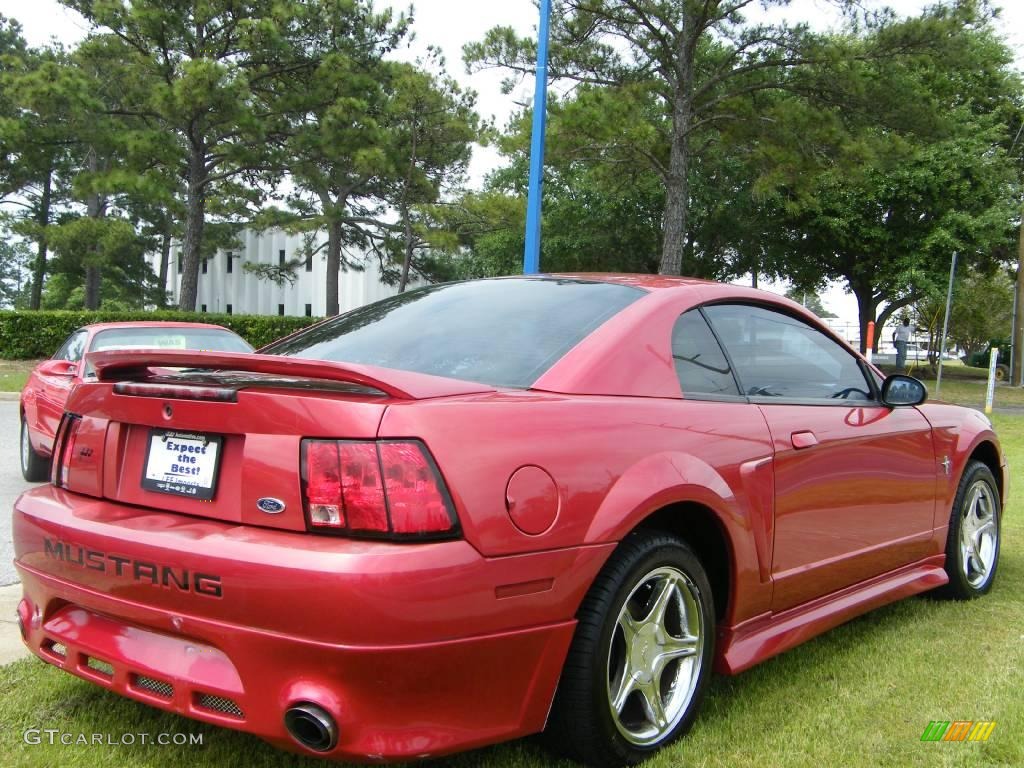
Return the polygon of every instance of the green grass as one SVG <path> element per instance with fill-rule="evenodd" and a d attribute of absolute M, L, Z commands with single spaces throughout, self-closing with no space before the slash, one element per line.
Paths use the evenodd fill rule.
<path fill-rule="evenodd" d="M 931 398 L 979 408 L 984 406 L 987 382 L 988 370 L 983 368 L 968 367 L 957 361 L 947 361 L 943 368 L 943 375 L 938 397 L 936 397 L 936 376 L 927 366 L 910 367 L 907 373 L 920 379 L 926 384 Z M 1024 406 L 1024 389 L 997 382 L 994 395 L 994 407 L 998 409 L 1002 407 L 1014 408 Z M 881 369 L 888 373 L 896 372 L 894 366 L 884 364 Z"/>
<path fill-rule="evenodd" d="M 947 379 L 944 372 L 938 399 L 979 408 L 984 406 L 986 391 L 986 382 L 960 379 Z M 1024 407 L 1024 388 L 997 383 L 994 393 L 993 406 L 997 409 L 1004 407 L 1011 408 L 1017 408 Z M 935 388 L 935 381 L 926 381 L 930 396 L 934 398 Z"/>
<path fill-rule="evenodd" d="M 661 768 L 688 766 L 733 768 L 906 767 L 1024 766 L 1024 517 L 1021 503 L 1013 499 L 1005 513 L 1003 549 L 997 583 L 989 596 L 969 603 L 942 602 L 923 597 L 909 599 L 868 614 L 734 678 L 715 677 L 701 714 L 689 736 L 647 764 Z M 0 668 L 0 749 L 5 766 L 112 767 L 126 765 L 183 768 L 193 765 L 311 767 L 325 764 L 282 753 L 247 735 L 211 727 L 134 703 L 31 659 Z M 204 735 L 204 746 L 28 746 L 21 736 L 30 727 L 105 734 L 180 732 Z M 532 738 L 461 755 L 438 763 L 463 768 L 535 768 L 572 765 L 555 759 Z M 922 743 L 919 738 L 930 720 L 995 720 L 998 724 L 987 743 Z M 1014 471 L 1011 489 L 1024 486 L 1024 416 L 997 414 L 994 420 Z"/>
<path fill-rule="evenodd" d="M 20 392 L 24 386 L 31 370 L 38 364 L 39 360 L 0 360 L 0 392 Z"/>

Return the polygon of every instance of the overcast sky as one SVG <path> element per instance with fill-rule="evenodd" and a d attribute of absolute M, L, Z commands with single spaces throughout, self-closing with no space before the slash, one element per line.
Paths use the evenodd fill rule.
<path fill-rule="evenodd" d="M 509 97 L 500 92 L 501 73 L 485 72 L 467 76 L 461 57 L 462 46 L 468 42 L 480 40 L 488 29 L 497 25 L 509 25 L 526 35 L 535 32 L 538 12 L 533 0 L 506 0 L 486 2 L 479 0 L 416 0 L 415 5 L 415 39 L 403 58 L 415 58 L 429 45 L 440 47 L 446 56 L 449 71 L 466 86 L 477 91 L 479 112 L 485 117 L 493 117 L 501 127 L 516 108 L 515 103 L 532 99 L 532 82 L 524 83 Z M 54 0 L 0 0 L 0 14 L 19 20 L 30 45 L 42 45 L 53 37 L 67 45 L 80 40 L 88 32 L 88 25 L 76 12 L 69 10 Z M 829 0 L 793 0 L 786 8 L 774 9 L 770 15 L 772 21 L 806 22 L 816 29 L 830 28 L 839 22 L 834 6 Z M 999 26 L 1009 45 L 1016 51 L 1018 67 L 1024 69 L 1024 0 L 1003 0 Z M 935 4 L 929 0 L 860 0 L 863 6 L 869 8 L 891 7 L 902 15 L 916 15 L 925 6 Z M 470 171 L 471 178 L 476 184 L 500 160 L 493 149 L 476 148 Z M 828 307 L 845 319 L 856 320 L 856 304 L 839 290 L 830 290 L 825 297 Z M 398 10 L 407 9 L 411 3 L 398 0 L 378 0 L 378 7 L 390 6 Z"/>

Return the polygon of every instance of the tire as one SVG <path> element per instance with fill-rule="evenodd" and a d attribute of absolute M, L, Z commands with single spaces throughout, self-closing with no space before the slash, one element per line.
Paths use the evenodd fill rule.
<path fill-rule="evenodd" d="M 50 461 L 46 457 L 40 456 L 32 447 L 27 424 L 23 417 L 21 421 L 20 444 L 20 464 L 24 479 L 29 482 L 39 482 L 47 480 L 49 475 Z"/>
<path fill-rule="evenodd" d="M 1007 365 L 1003 364 L 997 364 L 995 372 L 995 380 L 1000 382 L 1008 380 L 1009 376 L 1009 369 Z"/>
<path fill-rule="evenodd" d="M 559 683 L 545 735 L 552 748 L 595 768 L 610 768 L 638 763 L 686 733 L 691 727 L 710 678 L 714 649 L 715 627 L 713 598 L 706 572 L 697 556 L 679 539 L 661 532 L 641 531 L 629 535 L 614 552 L 591 587 L 577 615 L 578 624 Z M 667 660 L 658 654 L 680 654 Z M 627 633 L 635 638 L 630 644 Z"/>
<path fill-rule="evenodd" d="M 936 596 L 948 599 L 967 600 L 982 596 L 990 591 L 995 579 L 1001 543 L 1001 503 L 997 485 L 991 470 L 981 462 L 972 460 L 968 462 L 959 484 L 951 512 L 947 542 L 945 570 L 949 578 L 949 583 L 935 591 Z"/>

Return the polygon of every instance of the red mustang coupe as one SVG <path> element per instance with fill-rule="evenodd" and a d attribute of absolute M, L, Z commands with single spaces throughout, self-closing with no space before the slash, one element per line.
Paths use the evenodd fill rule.
<path fill-rule="evenodd" d="M 22 473 L 27 481 L 36 482 L 47 478 L 55 433 L 63 413 L 68 396 L 75 385 L 94 374 L 88 364 L 82 365 L 83 356 L 88 352 L 116 349 L 136 349 L 147 348 L 209 350 L 232 352 L 252 352 L 252 347 L 234 332 L 217 325 L 171 322 L 124 322 L 92 324 L 74 331 L 65 341 L 52 358 L 41 363 L 32 371 L 21 394 L 20 456 Z"/>
<path fill-rule="evenodd" d="M 905 376 L 884 377 L 800 306 L 770 294 L 728 285 L 664 277 L 570 275 L 497 279 L 427 287 L 363 307 L 281 340 L 255 355 L 153 351 L 91 353 L 86 361 L 96 374 L 75 388 L 57 434 L 52 484 L 28 491 L 15 503 L 14 542 L 25 593 L 18 614 L 26 645 L 44 661 L 127 697 L 203 721 L 249 732 L 284 748 L 341 759 L 402 760 L 439 755 L 547 730 L 560 750 L 597 767 L 636 763 L 683 734 L 692 725 L 713 668 L 732 675 L 877 606 L 924 591 L 964 600 L 989 592 L 996 574 L 1007 473 L 997 436 L 980 412 L 925 400 L 924 386 Z"/>

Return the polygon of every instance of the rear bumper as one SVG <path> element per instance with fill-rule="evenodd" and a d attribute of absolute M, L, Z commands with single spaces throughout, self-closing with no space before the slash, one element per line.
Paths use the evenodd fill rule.
<path fill-rule="evenodd" d="M 340 739 L 328 756 L 342 759 L 399 760 L 457 751 L 539 731 L 543 727 L 575 624 L 571 617 L 611 547 L 590 547 L 506 558 L 485 559 L 464 542 L 403 546 L 329 539 L 138 510 L 43 487 L 23 495 L 16 504 L 14 518 L 16 564 L 23 579 L 24 597 L 19 609 L 28 647 L 46 662 L 129 697 L 200 720 L 249 732 L 287 749 L 303 751 L 284 730 L 283 713 L 291 704 L 306 701 L 320 705 L 336 719 Z"/>

